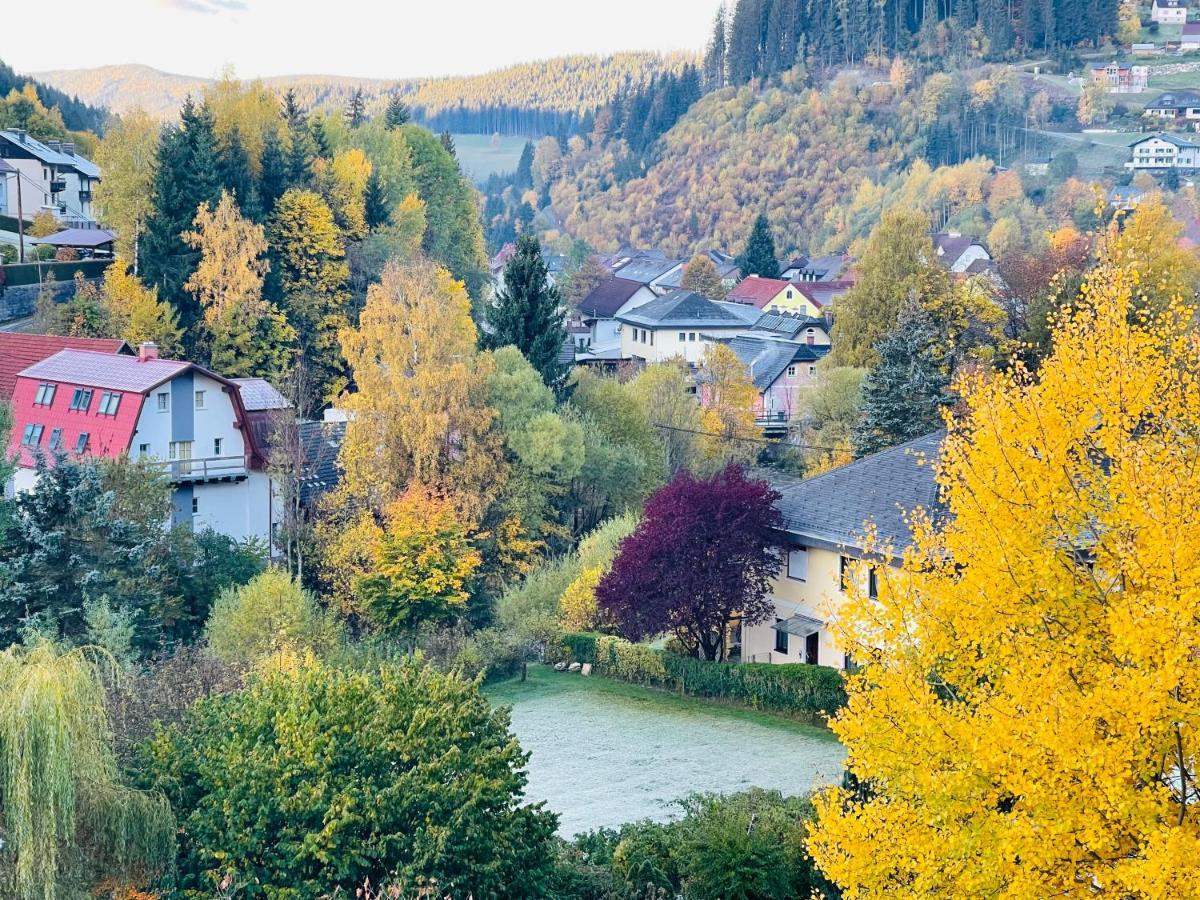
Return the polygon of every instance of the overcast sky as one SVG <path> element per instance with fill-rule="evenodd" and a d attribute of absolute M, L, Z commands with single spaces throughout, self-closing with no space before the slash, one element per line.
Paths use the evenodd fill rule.
<path fill-rule="evenodd" d="M 171 72 L 212 77 L 230 63 L 243 78 L 282 74 L 337 74 L 387 78 L 482 72 L 512 63 L 575 53 L 605 53 L 620 50 L 697 50 L 705 43 L 719 0 L 364 0 L 108 0 L 56 0 L 49 6 L 0 17 L 0 58 L 20 72 L 139 62 Z"/>

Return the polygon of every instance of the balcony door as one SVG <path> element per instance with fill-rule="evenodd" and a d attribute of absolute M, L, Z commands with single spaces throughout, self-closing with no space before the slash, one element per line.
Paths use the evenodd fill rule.
<path fill-rule="evenodd" d="M 193 470 L 191 461 L 193 457 L 193 441 L 177 441 L 169 443 L 169 459 L 173 462 L 172 469 L 177 476 L 184 477 L 192 475 Z"/>

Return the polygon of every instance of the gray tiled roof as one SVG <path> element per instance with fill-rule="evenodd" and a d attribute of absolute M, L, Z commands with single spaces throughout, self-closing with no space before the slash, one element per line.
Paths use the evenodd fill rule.
<path fill-rule="evenodd" d="M 616 270 L 615 274 L 620 278 L 645 284 L 649 284 L 682 264 L 682 260 L 672 259 L 660 259 L 645 257 L 636 257 L 625 265 Z"/>
<path fill-rule="evenodd" d="M 588 318 L 612 318 L 644 285 L 638 282 L 612 276 L 603 280 L 585 297 L 578 304 L 581 314 Z"/>
<path fill-rule="evenodd" d="M 305 421 L 298 424 L 301 454 L 303 461 L 303 469 L 299 487 L 301 504 L 307 508 L 323 495 L 337 486 L 341 477 L 341 467 L 338 461 L 340 450 L 345 437 L 346 422 Z"/>
<path fill-rule="evenodd" d="M 62 168 L 72 168 L 88 178 L 100 178 L 100 170 L 96 164 L 74 152 L 70 153 L 53 149 L 45 143 L 34 138 L 28 134 L 21 135 L 15 130 L 0 131 L 0 137 L 27 152 L 44 163 Z"/>
<path fill-rule="evenodd" d="M 618 321 L 651 327 L 715 327 L 734 328 L 748 325 L 759 317 L 758 311 L 747 307 L 748 312 L 744 313 L 738 309 L 739 304 L 721 303 L 710 300 L 694 292 L 677 290 L 658 298 L 617 317 Z"/>
<path fill-rule="evenodd" d="M 244 408 L 248 411 L 257 411 L 286 409 L 291 406 L 290 402 L 271 384 L 266 379 L 255 377 L 229 379 L 238 387 L 243 403 Z"/>
<path fill-rule="evenodd" d="M 1163 93 L 1157 98 L 1146 105 L 1146 110 L 1157 109 L 1177 109 L 1200 106 L 1200 92 L 1192 90 L 1178 90 Z"/>
<path fill-rule="evenodd" d="M 725 342 L 738 358 L 750 371 L 754 385 L 761 392 L 770 387 L 790 365 L 796 362 L 816 362 L 829 351 L 829 347 L 816 347 L 798 342 L 776 339 L 760 335 L 740 335 Z"/>
<path fill-rule="evenodd" d="M 934 468 L 945 433 L 939 431 L 799 482 L 788 479 L 770 479 L 782 496 L 777 505 L 783 518 L 785 531 L 799 541 L 830 547 L 862 550 L 863 536 L 868 524 L 874 527 L 880 545 L 890 545 L 894 553 L 899 554 L 912 543 L 912 534 L 904 516 L 919 508 L 936 517 L 942 514 Z"/>

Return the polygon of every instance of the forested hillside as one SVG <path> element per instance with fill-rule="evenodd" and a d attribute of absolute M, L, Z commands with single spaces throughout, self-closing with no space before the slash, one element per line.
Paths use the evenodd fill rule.
<path fill-rule="evenodd" d="M 680 70 L 691 58 L 686 54 L 664 55 L 638 52 L 599 56 L 571 56 L 518 65 L 477 76 L 389 80 L 317 75 L 282 76 L 263 79 L 264 85 L 280 92 L 291 89 L 301 106 L 310 110 L 345 107 L 354 93 L 361 90 L 369 113 L 381 113 L 392 95 L 398 93 L 411 108 L 415 119 L 436 129 L 476 133 L 552 133 L 561 128 L 572 129 L 577 122 L 612 100 L 623 87 L 643 85 L 658 73 Z M 139 107 L 158 119 L 174 117 L 187 94 L 197 96 L 217 80 L 162 72 L 139 64 L 85 69 L 47 71 L 38 75 L 44 82 L 120 113 Z"/>
<path fill-rule="evenodd" d="M 58 108 L 64 128 L 74 131 L 101 131 L 106 117 L 106 110 L 81 101 L 78 98 L 32 78 L 18 74 L 0 59 L 0 99 L 9 98 L 13 92 L 19 94 L 30 85 L 39 102 L 48 109 Z M 8 121 L 18 118 L 19 114 L 14 112 L 12 116 L 6 116 L 4 121 L 0 121 L 0 127 L 9 127 L 14 124 L 20 125 L 20 121 Z"/>

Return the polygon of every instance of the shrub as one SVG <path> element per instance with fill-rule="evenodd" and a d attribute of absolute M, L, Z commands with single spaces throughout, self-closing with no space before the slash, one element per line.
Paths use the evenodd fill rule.
<path fill-rule="evenodd" d="M 139 749 L 143 781 L 166 792 L 181 822 L 176 876 L 167 886 L 172 895 L 209 896 L 213 883 L 229 876 L 241 887 L 240 897 L 310 900 L 341 890 L 349 896 L 367 880 L 396 887 L 398 897 L 417 893 L 422 883 L 437 883 L 439 896 L 511 898 L 545 897 L 556 817 L 537 806 L 521 805 L 526 757 L 510 734 L 507 710 L 493 708 L 469 680 L 441 674 L 418 660 L 409 659 L 365 673 L 314 663 L 257 677 L 245 691 L 199 701 L 181 726 L 171 726 Z"/>
<path fill-rule="evenodd" d="M 228 664 L 250 666 L 281 650 L 310 650 L 319 654 L 332 650 L 342 642 L 344 636 L 341 624 L 322 608 L 314 597 L 283 571 L 269 568 L 245 585 L 224 590 L 215 603 L 205 630 L 206 643 L 216 658 Z"/>
<path fill-rule="evenodd" d="M 562 642 L 569 660 L 584 663 L 590 663 L 594 665 L 597 661 L 597 642 L 603 636 L 595 633 L 583 633 L 575 632 L 563 635 Z"/>
<path fill-rule="evenodd" d="M 613 636 L 603 636 L 598 639 L 596 645 L 596 666 L 599 673 L 630 682 L 652 685 L 659 685 L 667 680 L 668 674 L 663 662 L 663 654 L 647 645 L 631 643 Z"/>

